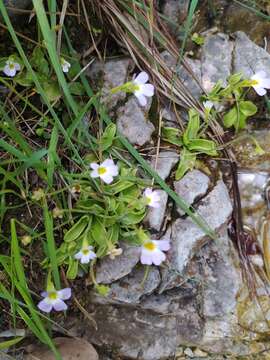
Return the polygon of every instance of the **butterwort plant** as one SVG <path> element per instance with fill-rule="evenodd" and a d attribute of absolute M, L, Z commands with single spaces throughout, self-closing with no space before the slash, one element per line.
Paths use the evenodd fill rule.
<path fill-rule="evenodd" d="M 137 75 L 133 75 L 133 80 L 112 89 L 111 88 L 111 93 L 113 94 L 119 91 L 122 91 L 128 93 L 133 93 L 141 106 L 146 106 L 147 102 L 147 98 L 149 98 L 153 97 L 154 93 L 154 87 L 151 83 L 147 82 L 149 81 L 149 75 L 144 70 Z"/>
<path fill-rule="evenodd" d="M 65 288 L 58 290 L 56 290 L 54 285 L 51 280 L 51 276 L 49 272 L 47 283 L 47 287 L 45 292 L 44 290 L 40 295 L 44 298 L 37 305 L 40 310 L 44 312 L 49 313 L 53 310 L 58 311 L 63 311 L 67 310 L 68 306 L 66 305 L 65 300 L 67 300 L 71 298 L 71 289 L 69 288 Z"/>

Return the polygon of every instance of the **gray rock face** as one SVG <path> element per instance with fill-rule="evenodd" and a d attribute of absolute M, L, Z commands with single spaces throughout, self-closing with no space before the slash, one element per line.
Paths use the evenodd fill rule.
<path fill-rule="evenodd" d="M 200 60 L 188 58 L 185 58 L 185 61 L 188 67 L 193 73 L 197 80 L 197 81 L 192 77 L 188 71 L 184 66 L 180 66 L 178 74 L 179 78 L 183 81 L 183 83 L 186 87 L 186 88 L 194 97 L 198 99 L 202 93 L 202 90 L 198 83 L 198 82 L 201 83 L 202 79 L 202 65 Z"/>
<path fill-rule="evenodd" d="M 86 335 L 92 341 L 98 345 L 108 344 L 110 346 L 117 349 L 122 356 L 128 357 L 134 359 L 155 360 L 165 358 L 173 354 L 178 342 L 176 335 L 176 320 L 174 316 L 167 316 L 161 317 L 151 311 L 143 310 L 139 310 L 135 308 L 123 306 L 123 307 L 110 305 L 104 306 L 96 305 L 88 311 L 95 311 L 95 320 L 99 326 L 96 332 L 93 328 L 90 328 Z"/>
<path fill-rule="evenodd" d="M 123 253 L 112 260 L 108 257 L 106 257 L 100 261 L 98 263 L 96 270 L 96 279 L 97 283 L 109 284 L 129 274 L 138 262 L 140 257 L 140 247 L 124 245 L 120 245 L 123 249 Z"/>
<path fill-rule="evenodd" d="M 235 52 L 233 67 L 233 73 L 243 72 L 244 77 L 248 78 L 258 71 L 263 70 L 270 76 L 270 56 L 264 49 L 260 47 L 250 40 L 246 34 L 239 31 L 235 33 L 236 38 L 235 41 L 235 49 L 234 54 Z"/>
<path fill-rule="evenodd" d="M 99 296 L 95 294 L 95 301 L 102 304 L 105 302 L 106 304 L 111 303 L 116 303 L 137 304 L 141 298 L 146 295 L 150 295 L 158 286 L 160 282 L 160 275 L 158 269 L 154 267 L 149 267 L 149 272 L 150 273 L 146 274 L 147 268 L 143 266 L 136 268 L 127 276 L 118 281 L 113 283 L 110 288 L 109 294 L 106 298 Z M 145 275 L 147 277 L 144 279 Z"/>
<path fill-rule="evenodd" d="M 155 230 L 158 231 L 160 230 L 163 223 L 167 205 L 168 195 L 165 191 L 161 190 L 157 190 L 158 194 L 160 198 L 159 207 L 157 208 L 153 208 L 149 207 L 147 215 L 144 221 L 144 223 L 148 224 L 150 228 Z"/>
<path fill-rule="evenodd" d="M 189 92 L 197 99 L 202 94 L 202 90 L 198 84 L 198 82 L 194 79 L 183 65 L 177 66 L 177 59 L 173 56 L 166 50 L 161 53 L 162 58 L 166 64 L 172 71 L 176 71 L 176 74 L 186 87 Z M 189 67 L 198 81 L 201 82 L 202 78 L 201 60 L 187 58 L 186 56 L 185 61 L 187 67 Z"/>
<path fill-rule="evenodd" d="M 101 98 L 103 103 L 111 110 L 119 101 L 126 99 L 126 92 L 118 92 L 114 94 L 110 94 L 110 90 L 125 83 L 127 80 L 128 71 L 132 64 L 132 61 L 129 59 L 114 59 L 116 60 L 111 60 L 104 63 L 97 61 L 93 63 L 87 72 L 88 76 L 93 80 L 94 84 L 92 84 L 98 88 L 95 90 L 101 90 L 97 87 L 97 83 L 102 88 L 101 93 L 102 93 Z"/>
<path fill-rule="evenodd" d="M 142 288 L 141 283 L 144 273 L 144 268 L 140 266 L 135 268 L 129 275 L 118 281 L 112 283 L 109 296 L 102 298 L 92 293 L 88 311 L 92 314 L 97 324 L 97 329 L 89 328 L 89 322 L 87 322 L 85 334 L 90 341 L 98 345 L 107 345 L 116 349 L 120 356 L 136 359 L 149 360 L 157 360 L 166 358 L 174 355 L 179 345 L 195 347 L 211 352 L 231 352 L 233 348 L 233 337 L 239 330 L 236 312 L 236 296 L 241 283 L 239 270 L 237 266 L 237 258 L 226 234 L 226 223 L 231 213 L 232 209 L 227 189 L 221 179 L 209 194 L 202 201 L 198 209 L 200 213 L 212 228 L 220 231 L 220 236 L 217 241 L 206 243 L 204 234 L 188 220 L 178 219 L 172 226 L 172 249 L 167 255 L 167 262 L 159 269 L 151 266 L 149 276 Z M 162 275 L 174 265 L 176 274 L 181 274 L 181 282 L 172 284 L 165 289 L 160 281 L 159 270 Z M 170 226 L 163 237 L 168 239 L 171 235 Z M 85 330 L 85 325 L 79 323 Z M 206 245 L 201 248 L 202 243 Z"/>
<path fill-rule="evenodd" d="M 174 186 L 176 193 L 186 201 L 191 206 L 197 198 L 205 195 L 207 191 L 210 184 L 210 179 L 202 172 L 196 169 L 194 169 L 186 174 L 183 178 L 178 181 L 174 181 Z M 184 213 L 179 207 L 177 210 L 180 215 L 183 215 Z"/>
<path fill-rule="evenodd" d="M 156 162 L 156 156 L 152 157 L 151 161 L 151 165 L 153 169 L 155 169 L 159 176 L 164 180 L 169 176 L 172 169 L 177 163 L 179 160 L 179 156 L 176 152 L 172 151 L 161 151 L 158 156 L 157 163 Z"/>
<path fill-rule="evenodd" d="M 205 39 L 205 43 L 202 48 L 202 54 L 201 58 L 202 64 L 202 84 L 206 91 L 210 91 L 213 86 L 218 80 L 222 80 L 223 85 L 225 86 L 227 77 L 231 74 L 233 44 L 229 39 L 228 35 L 220 33 L 219 34 L 211 35 Z"/>
<path fill-rule="evenodd" d="M 236 330 L 241 331 L 238 327 L 237 308 L 237 294 L 242 285 L 241 274 L 237 265 L 238 259 L 234 249 L 228 237 L 225 229 L 216 243 L 213 242 L 201 250 L 196 260 L 200 262 L 196 264 L 201 267 L 202 275 L 202 290 L 204 299 L 202 313 L 205 319 L 205 324 L 203 337 L 201 341 L 205 350 L 220 353 L 226 349 L 232 353 L 236 350 L 232 336 Z"/>
<path fill-rule="evenodd" d="M 132 144 L 136 144 L 141 146 L 151 140 L 151 136 L 155 129 L 153 124 L 147 119 L 144 111 L 139 105 L 135 97 L 133 97 L 128 100 L 126 104 L 118 110 L 117 127 L 119 132 L 129 140 Z"/>
<path fill-rule="evenodd" d="M 205 244 L 206 239 L 203 231 L 188 218 L 186 219 L 179 219 L 174 222 L 172 229 L 172 247 L 171 251 L 173 254 L 173 261 L 175 268 L 179 273 L 183 272 L 189 259 L 193 257 L 198 250 Z M 202 203 L 197 210 L 198 212 L 206 222 L 213 230 L 217 230 L 228 221 L 232 211 L 232 206 L 228 192 L 226 187 L 222 180 L 220 180 L 211 192 L 204 198 Z"/>
<path fill-rule="evenodd" d="M 184 21 L 187 15 L 189 4 L 189 0 L 166 0 L 163 6 L 162 11 L 164 15 L 168 18 L 169 18 L 172 23 L 169 23 L 169 26 L 174 30 Z"/>

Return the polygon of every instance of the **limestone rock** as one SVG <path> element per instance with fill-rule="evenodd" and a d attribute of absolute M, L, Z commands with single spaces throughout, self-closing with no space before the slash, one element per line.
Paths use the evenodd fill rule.
<path fill-rule="evenodd" d="M 161 151 L 158 156 L 156 167 L 155 166 L 156 160 L 156 156 L 151 157 L 151 165 L 153 169 L 155 169 L 159 176 L 164 180 L 169 176 L 172 169 L 177 163 L 179 160 L 179 156 L 176 152 L 172 151 Z"/>
<path fill-rule="evenodd" d="M 75 338 L 76 339 L 70 338 L 64 338 L 61 337 L 53 339 L 53 340 L 62 357 L 63 360 L 98 360 L 99 356 L 93 346 L 87 341 L 83 339 Z M 55 357 L 52 351 L 47 348 L 39 346 L 34 345 L 30 347 L 31 351 L 25 358 L 25 360 L 37 360 L 35 359 L 44 360 L 54 360 Z"/>
<path fill-rule="evenodd" d="M 149 207 L 147 215 L 144 221 L 144 223 L 148 224 L 150 228 L 155 230 L 159 232 L 163 223 L 167 205 L 168 195 L 164 190 L 156 190 L 160 198 L 159 204 L 159 208 L 155 208 Z"/>
<path fill-rule="evenodd" d="M 127 81 L 128 70 L 132 63 L 130 59 L 113 59 L 115 60 L 110 60 L 103 63 L 99 61 L 94 62 L 87 71 L 88 76 L 93 80 L 93 86 L 95 86 L 97 91 L 101 90 L 97 86 L 101 86 L 102 90 L 101 100 L 110 110 L 120 101 L 126 98 L 126 92 L 118 92 L 114 94 L 109 93 L 112 88 L 119 86 L 123 84 Z"/>
<path fill-rule="evenodd" d="M 196 252 L 205 242 L 206 238 L 204 232 L 188 218 L 186 219 L 179 219 L 174 222 L 172 229 L 172 248 L 170 252 L 174 254 L 173 262 L 175 265 L 178 272 L 182 274 L 189 259 L 193 257 Z M 228 220 L 232 212 L 232 206 L 228 192 L 226 187 L 222 180 L 219 180 L 213 190 L 203 199 L 202 203 L 197 210 L 198 212 L 210 227 L 213 230 L 217 230 L 223 226 Z"/>
<path fill-rule="evenodd" d="M 111 284 L 109 292 L 106 297 L 102 297 L 96 294 L 93 294 L 94 300 L 96 303 L 105 304 L 119 303 L 134 304 L 132 305 L 138 304 L 141 298 L 146 295 L 150 295 L 158 286 L 160 282 L 160 276 L 159 271 L 155 266 L 150 267 L 149 272 L 145 280 L 144 279 L 147 269 L 146 267 L 141 266 L 136 268 L 127 276 L 118 281 Z"/>
<path fill-rule="evenodd" d="M 176 193 L 186 201 L 190 205 L 192 205 L 196 199 L 206 194 L 210 184 L 210 179 L 202 172 L 196 169 L 194 169 L 186 174 L 183 178 L 179 180 L 174 182 L 174 186 Z M 185 213 L 178 207 L 178 211 L 181 216 Z"/>
<path fill-rule="evenodd" d="M 245 33 L 239 31 L 235 33 L 235 46 L 234 55 L 233 72 L 236 73 L 241 72 L 245 78 L 248 78 L 258 71 L 262 70 L 266 72 L 269 78 L 270 76 L 270 55 L 262 48 L 251 41 Z"/>
<path fill-rule="evenodd" d="M 222 83 L 225 87 L 227 78 L 231 73 L 232 60 L 233 42 L 229 40 L 229 36 L 221 33 L 217 33 L 219 34 L 211 35 L 205 39 L 205 42 L 202 48 L 202 54 L 201 58 L 202 64 L 202 80 L 203 86 L 206 91 L 210 91 L 213 86 L 218 80 L 222 80 Z"/>
<path fill-rule="evenodd" d="M 170 19 L 169 27 L 174 31 L 178 30 L 180 24 L 182 24 L 186 17 L 188 12 L 189 2 L 189 0 L 166 0 L 162 8 L 162 11 L 166 18 Z"/>
<path fill-rule="evenodd" d="M 132 144 L 136 144 L 141 146 L 147 143 L 151 138 L 151 136 L 155 129 L 153 124 L 147 119 L 145 111 L 141 108 L 134 96 L 127 101 L 125 105 L 118 110 L 117 127 L 119 132 L 129 140 Z"/>
<path fill-rule="evenodd" d="M 198 83 L 202 80 L 202 76 L 201 61 L 196 59 L 185 57 L 184 62 L 185 60 L 186 67 L 182 65 L 177 68 L 177 58 L 173 56 L 166 50 L 161 53 L 162 58 L 166 64 L 171 70 L 176 72 L 177 75 L 182 82 L 185 86 L 188 91 L 197 99 L 202 94 L 202 90 Z M 191 70 L 198 81 L 197 82 L 187 69 L 188 68 Z"/>
<path fill-rule="evenodd" d="M 199 86 L 198 82 L 201 83 L 202 79 L 202 65 L 200 60 L 196 59 L 189 58 L 185 58 L 185 62 L 188 69 L 190 69 L 193 73 L 197 81 L 194 78 L 186 68 L 182 65 L 179 69 L 178 76 L 185 86 L 187 90 L 188 91 L 197 99 L 201 96 L 202 92 L 202 88 Z"/>
<path fill-rule="evenodd" d="M 123 253 L 112 260 L 108 257 L 103 258 L 98 262 L 96 270 L 96 279 L 97 283 L 109 284 L 129 274 L 138 262 L 140 257 L 140 247 L 126 245 L 122 244 Z"/>
<path fill-rule="evenodd" d="M 86 335 L 94 343 L 100 346 L 106 344 L 111 347 L 116 348 L 119 355 L 133 359 L 154 360 L 165 358 L 173 355 L 174 351 L 178 344 L 176 333 L 176 320 L 174 316 L 170 315 L 161 317 L 151 311 L 139 310 L 133 307 L 108 305 L 100 305 L 94 304 L 93 308 L 88 310 L 95 313 L 94 318 L 98 325 L 98 329 L 90 328 Z"/>

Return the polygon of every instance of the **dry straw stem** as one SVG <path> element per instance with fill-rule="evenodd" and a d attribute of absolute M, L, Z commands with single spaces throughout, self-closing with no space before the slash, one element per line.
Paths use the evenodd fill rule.
<path fill-rule="evenodd" d="M 132 0 L 103 0 L 102 2 L 95 0 L 93 8 L 102 21 L 109 23 L 109 28 L 114 30 L 110 34 L 115 38 L 118 43 L 125 47 L 138 67 L 145 69 L 151 74 L 154 83 L 158 92 L 164 96 L 172 103 L 175 110 L 177 109 L 177 105 L 188 109 L 192 108 L 197 110 L 204 119 L 204 112 L 201 104 L 197 101 L 183 82 L 176 74 L 175 70 L 170 68 L 165 62 L 160 54 L 160 49 L 165 50 L 170 54 L 177 64 L 181 63 L 201 88 L 204 91 L 203 87 L 184 58 L 179 59 L 179 48 L 174 40 L 169 34 L 157 11 L 152 6 L 152 0 L 144 0 L 144 6 L 138 6 L 141 4 Z M 223 129 L 215 119 L 211 119 L 210 124 L 213 133 L 209 135 L 223 145 L 222 138 L 224 134 Z M 181 128 L 184 129 L 184 125 L 179 118 Z M 141 35 L 146 33 L 146 36 Z"/>

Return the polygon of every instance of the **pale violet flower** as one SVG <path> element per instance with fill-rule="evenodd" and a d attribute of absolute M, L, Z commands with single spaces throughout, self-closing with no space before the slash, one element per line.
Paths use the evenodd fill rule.
<path fill-rule="evenodd" d="M 146 188 L 143 194 L 143 195 L 146 200 L 146 204 L 151 207 L 155 208 L 159 208 L 160 206 L 160 197 L 157 190 L 154 190 L 154 191 L 150 188 Z"/>
<path fill-rule="evenodd" d="M 118 166 L 114 164 L 113 160 L 109 159 L 104 160 L 100 165 L 96 163 L 91 163 L 90 166 L 93 170 L 94 171 L 91 171 L 90 175 L 93 179 L 98 177 L 102 179 L 106 184 L 109 184 L 113 182 L 113 177 L 117 176 L 119 171 Z"/>
<path fill-rule="evenodd" d="M 60 59 L 62 69 L 64 73 L 68 73 L 71 66 L 71 64 L 63 58 Z"/>
<path fill-rule="evenodd" d="M 38 308 L 42 311 L 48 313 L 53 309 L 56 311 L 64 311 L 68 308 L 64 301 L 65 300 L 69 299 L 71 296 L 71 289 L 69 288 L 65 288 L 58 291 L 54 289 L 50 291 L 46 291 L 41 293 L 41 296 L 45 298 L 38 303 Z"/>
<path fill-rule="evenodd" d="M 270 89 L 270 77 L 264 72 L 266 71 L 260 71 L 251 76 L 252 84 L 253 89 L 254 89 L 259 96 L 261 96 L 265 95 L 267 91 L 266 89 Z"/>
<path fill-rule="evenodd" d="M 151 265 L 153 264 L 158 266 L 159 265 L 166 259 L 166 256 L 163 251 L 168 251 L 170 248 L 170 242 L 167 240 L 152 240 L 150 239 L 145 241 L 142 245 L 141 250 L 141 254 L 140 259 L 141 263 L 147 265 Z"/>
<path fill-rule="evenodd" d="M 209 111 L 211 110 L 214 105 L 214 103 L 212 101 L 208 100 L 206 101 L 204 101 L 203 104 L 204 108 Z"/>
<path fill-rule="evenodd" d="M 92 259 L 96 258 L 96 255 L 94 251 L 92 246 L 83 246 L 79 252 L 74 255 L 75 259 L 80 260 L 81 264 L 85 264 L 89 263 Z"/>
<path fill-rule="evenodd" d="M 150 79 L 147 73 L 145 72 L 140 72 L 133 80 L 134 90 L 134 94 L 137 98 L 141 106 L 145 106 L 147 103 L 147 97 L 152 97 L 154 94 L 154 86 L 146 82 Z"/>
<path fill-rule="evenodd" d="M 6 61 L 5 66 L 3 70 L 4 74 L 10 77 L 14 77 L 16 74 L 16 72 L 21 70 L 21 68 L 20 64 L 10 59 Z"/>

